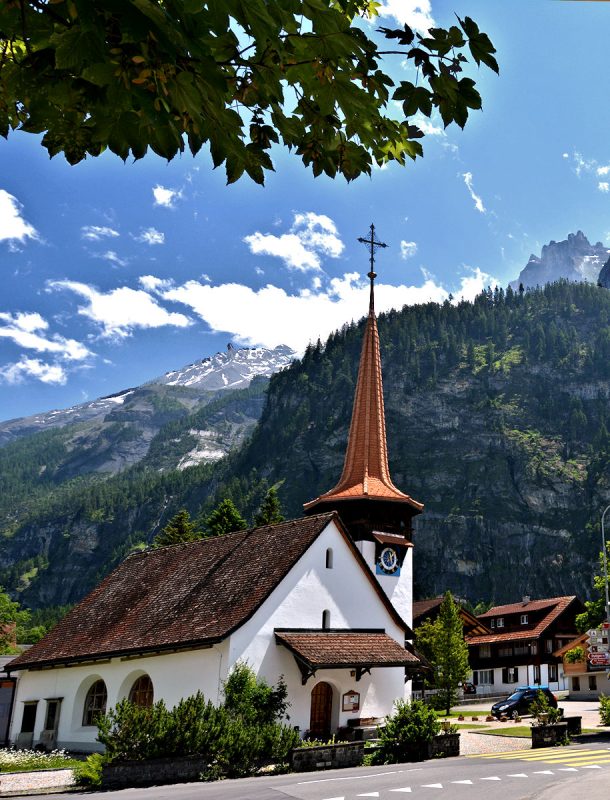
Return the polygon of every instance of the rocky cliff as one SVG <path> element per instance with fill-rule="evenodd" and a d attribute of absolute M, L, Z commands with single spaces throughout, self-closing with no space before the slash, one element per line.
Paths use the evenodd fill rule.
<path fill-rule="evenodd" d="M 521 283 L 526 288 L 540 286 L 563 279 L 574 281 L 587 281 L 597 283 L 600 270 L 608 258 L 610 250 L 600 242 L 593 245 L 588 240 L 581 230 L 574 234 L 569 234 L 566 240 L 558 241 L 552 241 L 547 245 L 543 246 L 540 256 L 530 255 L 529 261 L 520 273 L 518 278 L 511 283 L 512 288 L 517 289 Z"/>

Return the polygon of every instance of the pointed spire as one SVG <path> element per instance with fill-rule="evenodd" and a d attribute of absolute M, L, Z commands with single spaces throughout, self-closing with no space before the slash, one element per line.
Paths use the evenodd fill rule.
<path fill-rule="evenodd" d="M 375 227 L 371 224 L 371 237 L 360 241 L 370 246 L 370 293 L 369 312 L 364 334 L 347 447 L 342 475 L 335 488 L 303 506 L 308 512 L 320 503 L 352 499 L 372 499 L 398 501 L 408 504 L 419 512 L 424 506 L 395 487 L 389 474 L 379 338 L 374 307 L 374 248 L 388 246 L 375 239 Z"/>

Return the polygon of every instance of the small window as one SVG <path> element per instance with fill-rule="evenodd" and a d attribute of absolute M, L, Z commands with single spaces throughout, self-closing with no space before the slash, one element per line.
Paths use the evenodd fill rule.
<path fill-rule="evenodd" d="M 498 618 L 496 621 L 496 627 L 499 628 L 503 628 L 504 626 L 504 618 Z"/>
<path fill-rule="evenodd" d="M 554 643 L 552 639 L 548 639 L 550 640 L 545 640 L 545 652 L 549 654 L 553 652 L 554 647 Z"/>
<path fill-rule="evenodd" d="M 494 629 L 495 627 L 495 619 L 491 619 L 490 626 L 491 629 Z"/>
<path fill-rule="evenodd" d="M 558 680 L 558 669 L 557 664 L 549 664 L 548 670 L 549 678 L 549 682 L 554 682 Z"/>
<path fill-rule="evenodd" d="M 25 703 L 24 705 L 21 729 L 21 733 L 33 733 L 34 731 L 36 716 L 38 701 Z"/>
<path fill-rule="evenodd" d="M 520 619 L 520 623 L 523 625 L 527 625 L 528 623 L 528 615 L 526 614 L 521 614 Z"/>
<path fill-rule="evenodd" d="M 47 704 L 45 724 L 44 731 L 55 731 L 58 726 L 59 711 L 61 703 L 61 700 L 57 699 L 47 700 Z"/>
<path fill-rule="evenodd" d="M 597 676 L 593 675 L 589 675 L 589 690 L 593 691 L 597 691 Z"/>
<path fill-rule="evenodd" d="M 329 630 L 330 628 L 330 611 L 328 610 L 324 610 L 322 616 L 322 629 L 325 630 Z"/>
<path fill-rule="evenodd" d="M 326 553 L 326 569 L 332 569 L 333 567 L 333 552 L 332 548 L 327 548 Z"/>
<path fill-rule="evenodd" d="M 540 665 L 534 665 L 534 683 L 539 685 L 541 682 L 541 672 Z"/>
<path fill-rule="evenodd" d="M 129 701 L 141 707 L 149 707 L 153 706 L 154 694 L 152 682 L 148 675 L 141 675 L 134 683 L 129 694 Z"/>
<path fill-rule="evenodd" d="M 580 681 L 580 677 L 572 677 L 571 682 L 572 680 L 572 691 L 574 691 L 578 692 L 581 690 Z"/>
<path fill-rule="evenodd" d="M 518 667 L 507 667 L 502 670 L 502 682 L 506 684 L 510 684 L 517 683 L 519 679 L 518 676 Z"/>
<path fill-rule="evenodd" d="M 484 645 L 479 645 L 479 657 L 482 658 L 490 658 L 491 656 L 491 646 L 488 644 L 482 644 Z"/>
<path fill-rule="evenodd" d="M 494 670 L 479 670 L 475 673 L 478 679 L 475 681 L 475 685 L 494 685 Z"/>
<path fill-rule="evenodd" d="M 87 694 L 84 705 L 83 719 L 82 726 L 93 726 L 98 716 L 105 714 L 106 710 L 107 696 L 107 691 L 104 681 L 100 679 L 92 685 Z"/>

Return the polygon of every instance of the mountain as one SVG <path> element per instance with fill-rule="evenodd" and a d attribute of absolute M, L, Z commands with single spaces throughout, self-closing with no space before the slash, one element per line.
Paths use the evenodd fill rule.
<path fill-rule="evenodd" d="M 435 596 L 448 588 L 461 597 L 507 602 L 522 596 L 590 595 L 599 546 L 599 513 L 610 501 L 610 293 L 594 284 L 563 281 L 521 294 L 510 289 L 485 292 L 471 302 L 417 305 L 379 316 L 391 472 L 396 485 L 426 505 L 415 526 L 415 583 L 418 596 Z M 309 347 L 301 359 L 272 376 L 260 399 L 262 412 L 250 435 L 223 460 L 176 468 L 192 443 L 191 432 L 207 426 L 207 414 L 227 415 L 226 402 L 257 402 L 258 380 L 233 394 L 218 392 L 214 401 L 168 420 L 152 439 L 141 461 L 115 475 L 61 476 L 66 447 L 61 429 L 38 433 L 0 448 L 0 583 L 31 608 L 75 602 L 131 550 L 145 547 L 180 507 L 204 516 L 221 497 L 230 496 L 249 520 L 270 485 L 277 485 L 286 516 L 300 516 L 303 503 L 333 486 L 341 472 L 362 338 L 362 322 L 332 335 L 325 344 Z M 189 392 L 189 388 L 154 384 L 162 390 Z M 113 415 L 120 414 L 132 400 L 131 395 Z"/>
<path fill-rule="evenodd" d="M 119 409 L 135 409 L 141 423 L 146 412 L 145 396 L 163 398 L 157 405 L 169 402 L 169 397 L 188 410 L 203 402 L 209 402 L 217 393 L 247 388 L 255 377 L 268 377 L 290 364 L 295 355 L 288 346 L 281 345 L 273 349 L 259 348 L 236 348 L 230 343 L 226 351 L 155 378 L 142 387 L 127 389 L 108 396 L 80 404 L 64 410 L 55 410 L 0 423 L 0 446 L 23 436 L 27 436 L 40 431 L 69 426 L 84 425 L 98 427 L 106 421 L 125 417 L 125 413 L 119 413 Z M 143 438 L 150 441 L 150 431 L 146 432 L 142 429 Z M 153 421 L 151 430 L 156 432 L 159 428 Z M 164 390 L 158 387 L 172 387 Z M 119 459 L 121 466 L 126 465 Z"/>
<path fill-rule="evenodd" d="M 511 283 L 512 289 L 517 289 L 521 283 L 526 288 L 540 286 L 563 279 L 574 281 L 585 281 L 597 283 L 599 274 L 603 264 L 607 261 L 610 250 L 600 242 L 592 246 L 581 230 L 574 234 L 569 234 L 567 239 L 559 242 L 552 241 L 547 245 L 543 246 L 540 257 L 532 254 L 516 280 Z"/>

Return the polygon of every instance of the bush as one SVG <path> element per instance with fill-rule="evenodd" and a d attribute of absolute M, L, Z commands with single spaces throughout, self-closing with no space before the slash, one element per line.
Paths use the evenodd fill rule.
<path fill-rule="evenodd" d="M 373 757 L 375 764 L 388 764 L 425 759 L 428 755 L 428 744 L 439 732 L 441 727 L 436 712 L 425 703 L 414 699 L 410 704 L 402 700 L 398 700 L 395 707 L 395 713 L 387 719 L 385 727 L 380 730 L 380 736 L 379 745 Z"/>
<path fill-rule="evenodd" d="M 606 696 L 601 693 L 599 698 L 600 704 L 600 715 L 601 723 L 606 726 L 610 726 L 610 696 Z"/>
<path fill-rule="evenodd" d="M 131 760 L 144 760 L 192 755 L 200 756 L 208 763 L 205 778 L 238 777 L 250 775 L 266 763 L 285 760 L 290 749 L 301 741 L 297 732 L 279 721 L 287 708 L 287 690 L 282 678 L 274 688 L 258 680 L 250 668 L 245 665 L 237 664 L 224 686 L 225 703 L 218 707 L 206 700 L 201 692 L 183 699 L 174 709 L 167 709 L 162 700 L 149 707 L 140 707 L 124 699 L 98 721 L 98 739 L 105 747 L 104 760 L 108 763 Z"/>
<path fill-rule="evenodd" d="M 93 788 L 100 788 L 102 781 L 102 769 L 107 760 L 106 755 L 99 753 L 93 753 L 87 757 L 87 759 L 74 768 L 74 773 L 77 783 L 83 786 L 87 786 Z"/>
<path fill-rule="evenodd" d="M 564 658 L 566 662 L 571 664 L 578 663 L 585 661 L 585 652 L 583 648 L 578 646 L 569 650 L 565 653 Z"/>
<path fill-rule="evenodd" d="M 546 696 L 542 691 L 538 691 L 536 699 L 531 705 L 530 710 L 535 719 L 534 725 L 554 724 L 560 721 L 562 712 L 559 708 L 555 708 L 551 706 Z"/>

